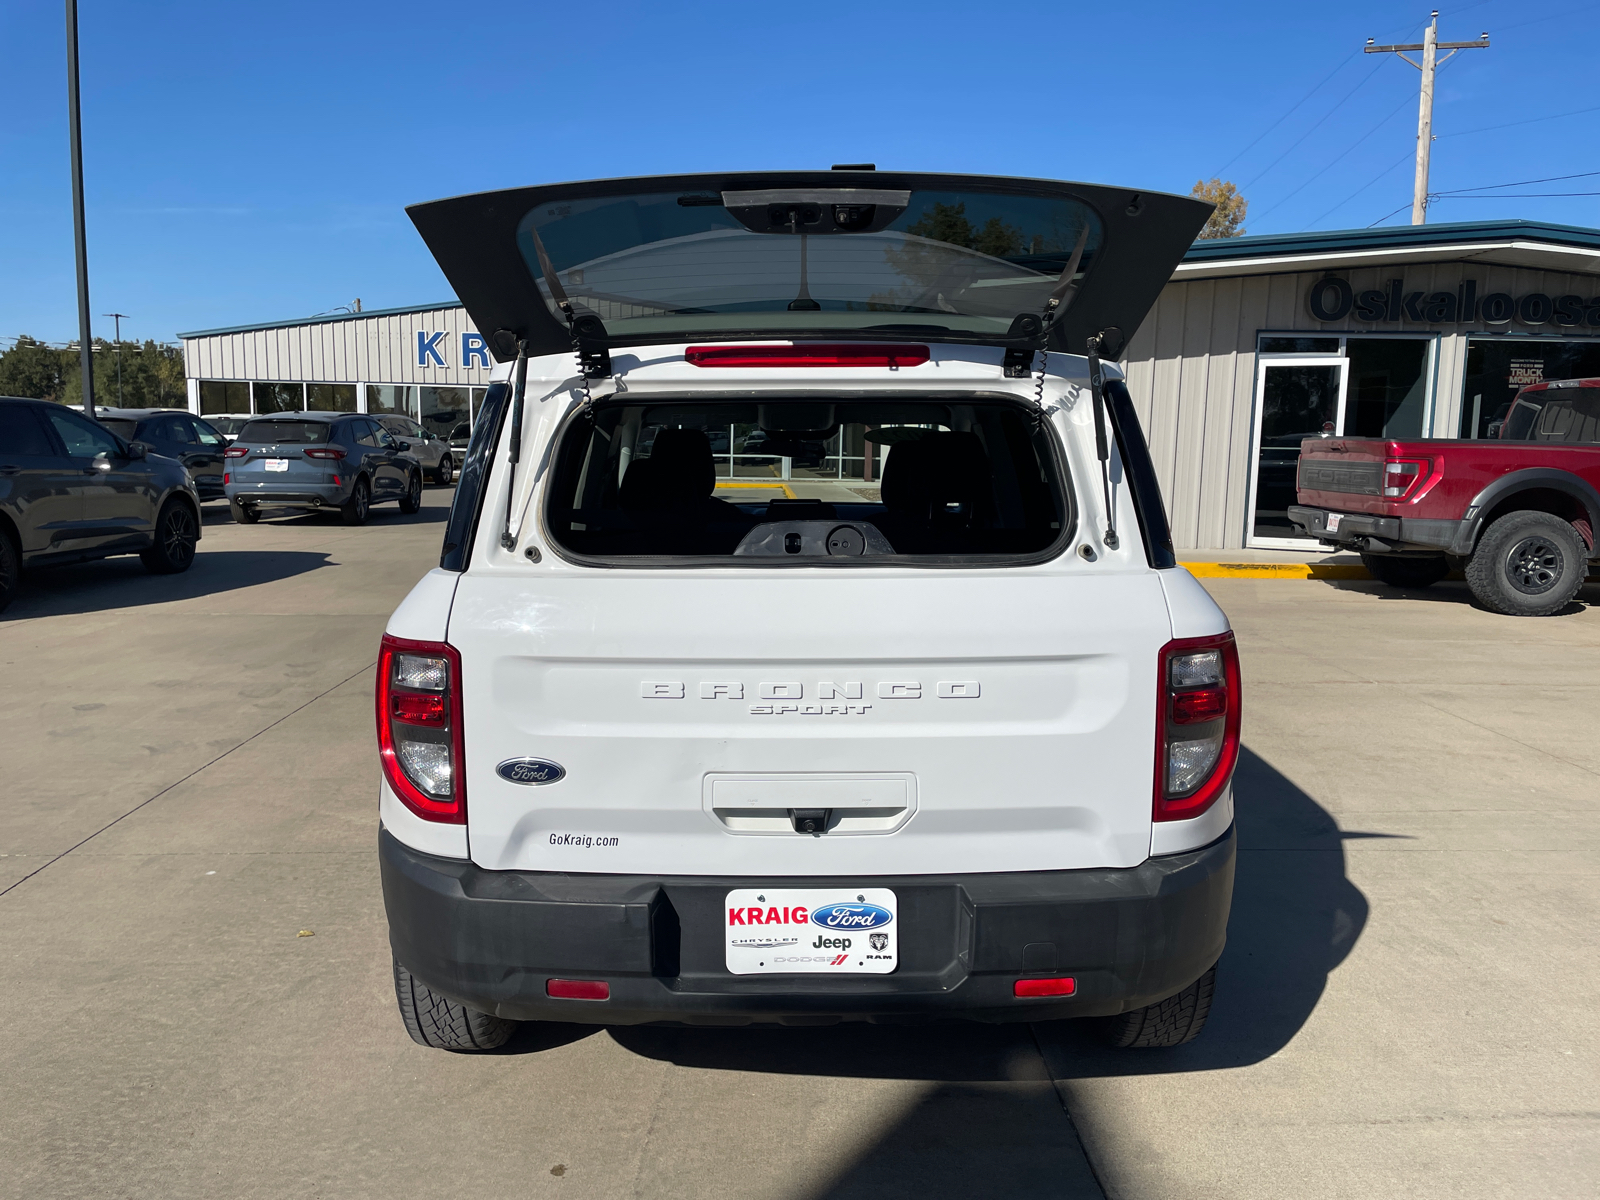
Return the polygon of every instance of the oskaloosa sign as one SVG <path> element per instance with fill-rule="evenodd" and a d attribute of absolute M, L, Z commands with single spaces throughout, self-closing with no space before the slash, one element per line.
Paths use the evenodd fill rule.
<path fill-rule="evenodd" d="M 1352 315 L 1362 322 L 1409 322 L 1432 325 L 1483 322 L 1494 326 L 1514 321 L 1531 326 L 1550 324 L 1563 327 L 1600 327 L 1600 296 L 1588 298 L 1572 293 L 1555 297 L 1537 292 L 1515 297 L 1505 292 L 1493 292 L 1479 298 L 1477 281 L 1463 281 L 1455 291 L 1405 291 L 1402 279 L 1390 279 L 1385 289 L 1354 292 L 1348 280 L 1331 275 L 1312 283 L 1307 296 L 1310 314 L 1320 322 L 1338 322 Z"/>

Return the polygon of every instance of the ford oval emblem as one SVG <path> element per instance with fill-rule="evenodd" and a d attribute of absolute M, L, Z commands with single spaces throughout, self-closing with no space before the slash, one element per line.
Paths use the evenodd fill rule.
<path fill-rule="evenodd" d="M 497 766 L 497 774 L 502 778 L 515 784 L 538 785 L 554 783 L 562 779 L 565 774 L 564 768 L 550 761 L 531 758 L 522 758 L 504 761 Z"/>
<path fill-rule="evenodd" d="M 869 903 L 836 903 L 824 905 L 812 911 L 811 923 L 829 929 L 867 930 L 887 925 L 893 920 L 893 914 L 885 908 Z"/>

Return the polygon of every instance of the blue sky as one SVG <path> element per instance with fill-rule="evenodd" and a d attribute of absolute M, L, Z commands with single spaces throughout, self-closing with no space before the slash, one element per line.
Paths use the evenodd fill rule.
<path fill-rule="evenodd" d="M 96 334 L 111 332 L 101 313 L 125 311 L 124 336 L 170 340 L 177 331 L 315 314 L 361 298 L 366 309 L 429 302 L 451 294 L 402 211 L 408 202 L 551 180 L 699 170 L 825 166 L 837 161 L 875 161 L 880 167 L 1058 177 L 1182 192 L 1218 172 L 1240 184 L 1251 205 L 1249 232 L 1355 227 L 1408 221 L 1419 73 L 1393 56 L 1361 55 L 1364 39 L 1419 41 L 1428 6 L 1343 0 L 1337 4 L 860 3 L 807 6 L 740 3 L 430 4 L 360 0 L 80 1 L 90 277 Z M 1439 72 L 1431 189 L 1442 192 L 1600 170 L 1600 110 L 1600 93 L 1590 85 L 1600 41 L 1600 1 L 1534 6 L 1519 0 L 1441 6 L 1441 39 L 1468 40 L 1489 29 L 1493 48 L 1463 52 Z M 76 335 L 61 0 L 5 0 L 0 22 L 0 343 L 20 333 L 61 341 Z M 1535 192 L 1600 192 L 1600 174 L 1435 204 L 1430 221 L 1523 217 L 1600 227 L 1600 196 L 1530 196 Z"/>

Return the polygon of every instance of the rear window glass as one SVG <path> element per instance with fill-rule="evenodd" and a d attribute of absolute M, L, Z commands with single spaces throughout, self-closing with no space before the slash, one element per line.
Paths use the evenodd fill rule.
<path fill-rule="evenodd" d="M 1519 395 L 1507 418 L 1501 433 L 1502 439 L 1553 443 L 1600 443 L 1600 388 L 1550 388 Z"/>
<path fill-rule="evenodd" d="M 250 421 L 240 431 L 237 440 L 246 443 L 283 444 L 305 444 L 328 442 L 331 425 L 325 422 L 275 419 Z"/>
<path fill-rule="evenodd" d="M 577 312 L 596 315 L 617 337 L 669 337 L 679 331 L 840 329 L 1005 336 L 1019 314 L 1038 314 L 1070 265 L 1080 283 L 1094 268 L 1102 243 L 1102 224 L 1090 205 L 1068 197 L 995 190 L 951 191 L 800 187 L 697 193 L 667 192 L 601 196 L 541 204 L 525 216 L 518 229 L 518 247 L 558 320 L 566 319 L 544 273 L 546 261 Z"/>
<path fill-rule="evenodd" d="M 126 441 L 133 441 L 137 424 L 134 420 L 122 419 L 113 419 L 101 418 L 99 423 Z"/>
<path fill-rule="evenodd" d="M 549 499 L 549 528 L 559 544 L 575 554 L 604 558 L 734 558 L 752 562 L 961 557 L 1000 558 L 1040 554 L 1062 538 L 1070 522 L 1066 490 L 1050 439 L 1024 407 L 1008 402 L 802 401 L 760 403 L 600 404 L 590 419 L 575 420 L 564 435 Z"/>

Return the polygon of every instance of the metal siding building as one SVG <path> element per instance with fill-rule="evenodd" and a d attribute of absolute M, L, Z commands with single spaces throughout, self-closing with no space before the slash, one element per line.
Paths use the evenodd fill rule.
<path fill-rule="evenodd" d="M 1524 381 L 1600 374 L 1600 231 L 1523 222 L 1497 222 L 1245 238 L 1196 243 L 1132 340 L 1122 363 L 1161 478 L 1178 549 L 1221 550 L 1251 546 L 1313 549 L 1315 544 L 1289 538 L 1253 497 L 1273 488 L 1262 474 L 1289 473 L 1298 449 L 1271 447 L 1274 403 L 1283 376 L 1320 372 L 1329 389 L 1331 433 L 1358 436 L 1482 437 L 1495 411 Z M 1413 355 L 1422 369 L 1416 383 L 1416 425 L 1402 430 L 1352 427 L 1352 398 L 1362 381 L 1361 354 L 1374 348 Z M 1344 280 L 1352 297 L 1383 292 L 1387 307 L 1398 279 L 1399 313 L 1364 320 L 1355 304 L 1336 320 L 1322 320 L 1311 310 L 1311 291 L 1330 278 Z M 1456 320 L 1412 320 L 1405 303 L 1421 308 L 1417 295 L 1458 297 Z M 1518 302 L 1513 314 L 1485 313 L 1484 299 L 1499 296 Z M 1578 323 L 1552 310 L 1562 297 L 1584 302 Z M 1286 442 L 1323 431 L 1298 427 L 1282 435 Z M 1467 321 L 1458 310 L 1470 284 L 1473 312 Z M 1338 298 L 1338 285 L 1329 285 L 1323 299 Z"/>
<path fill-rule="evenodd" d="M 1300 438 L 1315 435 L 1473 437 L 1486 435 L 1518 385 L 1539 379 L 1600 375 L 1600 230 L 1514 221 L 1249 237 L 1196 243 L 1127 347 L 1122 364 L 1156 462 L 1179 549 L 1314 548 L 1285 523 Z M 469 425 L 490 372 L 477 330 L 461 305 L 447 303 L 182 334 L 191 410 L 203 415 L 300 407 L 405 412 L 443 434 Z"/>

